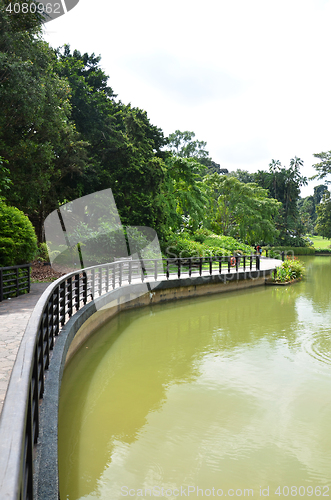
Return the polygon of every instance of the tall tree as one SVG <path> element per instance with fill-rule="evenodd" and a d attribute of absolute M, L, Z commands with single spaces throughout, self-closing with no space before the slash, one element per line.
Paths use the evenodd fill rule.
<path fill-rule="evenodd" d="M 83 176 L 79 181 L 81 194 L 87 194 L 106 188 L 112 188 L 118 210 L 125 225 L 146 225 L 157 229 L 160 234 L 166 230 L 164 208 L 159 202 L 162 184 L 166 169 L 163 159 L 170 155 L 160 150 L 166 143 L 162 130 L 151 124 L 145 111 L 126 105 L 116 100 L 116 96 L 108 83 L 108 77 L 100 67 L 100 56 L 81 54 L 78 50 L 71 51 L 69 45 L 57 50 L 57 70 L 60 77 L 66 77 L 72 90 L 70 100 L 72 108 L 72 118 L 75 122 L 78 131 L 89 144 L 88 149 L 89 162 Z"/>
<path fill-rule="evenodd" d="M 206 158 L 210 155 L 206 149 L 207 142 L 195 140 L 195 133 L 191 131 L 183 131 L 177 130 L 168 136 L 168 146 L 173 155 L 185 158 L 195 157 L 197 159 Z"/>
<path fill-rule="evenodd" d="M 266 190 L 253 183 L 242 183 L 236 177 L 230 176 L 220 176 L 214 174 L 211 176 L 206 176 L 204 180 L 210 199 L 210 214 L 211 228 L 218 234 L 222 234 L 235 237 L 251 245 L 262 241 L 272 243 L 278 234 L 274 221 L 281 204 L 274 199 L 269 198 Z"/>
<path fill-rule="evenodd" d="M 327 179 L 327 178 L 331 173 L 331 151 L 326 151 L 328 152 L 322 152 L 318 154 L 314 154 L 314 156 L 320 160 L 322 160 L 320 162 L 313 165 L 313 166 L 317 172 L 314 176 L 311 177 L 311 179 L 323 179 L 326 184 L 330 184 L 331 183 L 331 179 Z"/>
<path fill-rule="evenodd" d="M 269 172 L 263 171 L 258 171 L 255 175 L 255 180 L 257 184 L 269 191 L 269 196 L 280 201 L 282 205 L 279 211 L 276 223 L 280 233 L 279 238 L 279 242 L 285 244 L 293 243 L 293 236 L 300 236 L 305 232 L 300 219 L 297 203 L 299 199 L 301 186 L 307 184 L 307 179 L 300 172 L 300 167 L 304 164 L 299 158 L 295 157 L 290 160 L 290 167 L 283 167 L 278 160 L 273 160 L 269 165 Z"/>
<path fill-rule="evenodd" d="M 326 238 L 331 239 L 331 196 L 329 191 L 324 194 L 322 201 L 317 208 L 317 218 L 316 225 L 315 229 L 317 233 Z"/>
<path fill-rule="evenodd" d="M 54 71 L 55 57 L 48 44 L 41 39 L 40 25 L 37 18 L 30 14 L 10 15 L 4 8 L 0 11 L 0 154 L 8 163 L 9 174 L 13 184 L 6 194 L 8 202 L 16 206 L 29 216 L 35 226 L 39 240 L 42 238 L 42 227 L 45 216 L 65 198 L 74 195 L 70 188 L 68 181 L 74 173 L 81 173 L 85 167 L 84 147 L 70 119 L 69 87 L 66 80 L 61 79 Z"/>

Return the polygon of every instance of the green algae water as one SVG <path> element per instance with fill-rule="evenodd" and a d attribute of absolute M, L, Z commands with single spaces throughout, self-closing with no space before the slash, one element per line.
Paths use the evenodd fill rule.
<path fill-rule="evenodd" d="M 303 257 L 307 268 L 307 280 L 287 287 L 261 287 L 207 297 L 163 304 L 124 313 L 99 330 L 72 359 L 66 368 L 61 388 L 59 419 L 60 500 L 115 500 L 125 498 L 164 498 L 247 497 L 281 499 L 285 497 L 331 497 L 331 257 Z"/>

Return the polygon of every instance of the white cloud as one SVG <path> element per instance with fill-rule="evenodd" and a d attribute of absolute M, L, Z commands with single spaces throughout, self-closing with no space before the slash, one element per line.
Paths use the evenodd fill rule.
<path fill-rule="evenodd" d="M 323 0 L 232 0 L 207 0 L 203 3 L 185 0 L 169 0 L 165 3 L 149 0 L 116 2 L 80 0 L 79 4 L 67 15 L 46 24 L 46 38 L 54 47 L 68 43 L 82 52 L 101 54 L 103 68 L 110 77 L 109 84 L 121 100 L 146 110 L 153 124 L 161 127 L 167 135 L 177 129 L 195 131 L 197 139 L 207 141 L 207 146 L 214 160 L 229 169 L 244 168 L 251 171 L 267 167 L 272 158 L 280 159 L 286 166 L 292 156 L 298 156 L 305 160 L 304 175 L 312 175 L 313 154 L 331 149 L 331 129 L 329 117 L 331 113 L 331 74 L 328 70 L 329 49 L 331 40 L 329 25 L 331 2 Z"/>

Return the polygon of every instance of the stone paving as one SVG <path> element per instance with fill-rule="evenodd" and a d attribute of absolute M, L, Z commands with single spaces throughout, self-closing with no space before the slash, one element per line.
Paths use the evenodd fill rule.
<path fill-rule="evenodd" d="M 0 415 L 12 369 L 15 361 L 17 352 L 28 321 L 35 306 L 39 298 L 50 283 L 32 283 L 30 293 L 0 302 Z"/>

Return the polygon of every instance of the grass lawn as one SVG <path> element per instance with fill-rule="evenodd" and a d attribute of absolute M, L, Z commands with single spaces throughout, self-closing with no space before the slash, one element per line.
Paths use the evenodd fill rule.
<path fill-rule="evenodd" d="M 313 245 L 315 249 L 319 248 L 320 249 L 324 249 L 331 248 L 331 240 L 323 238 L 324 237 L 318 236 L 313 236 L 309 235 L 308 237 L 313 241 Z"/>

